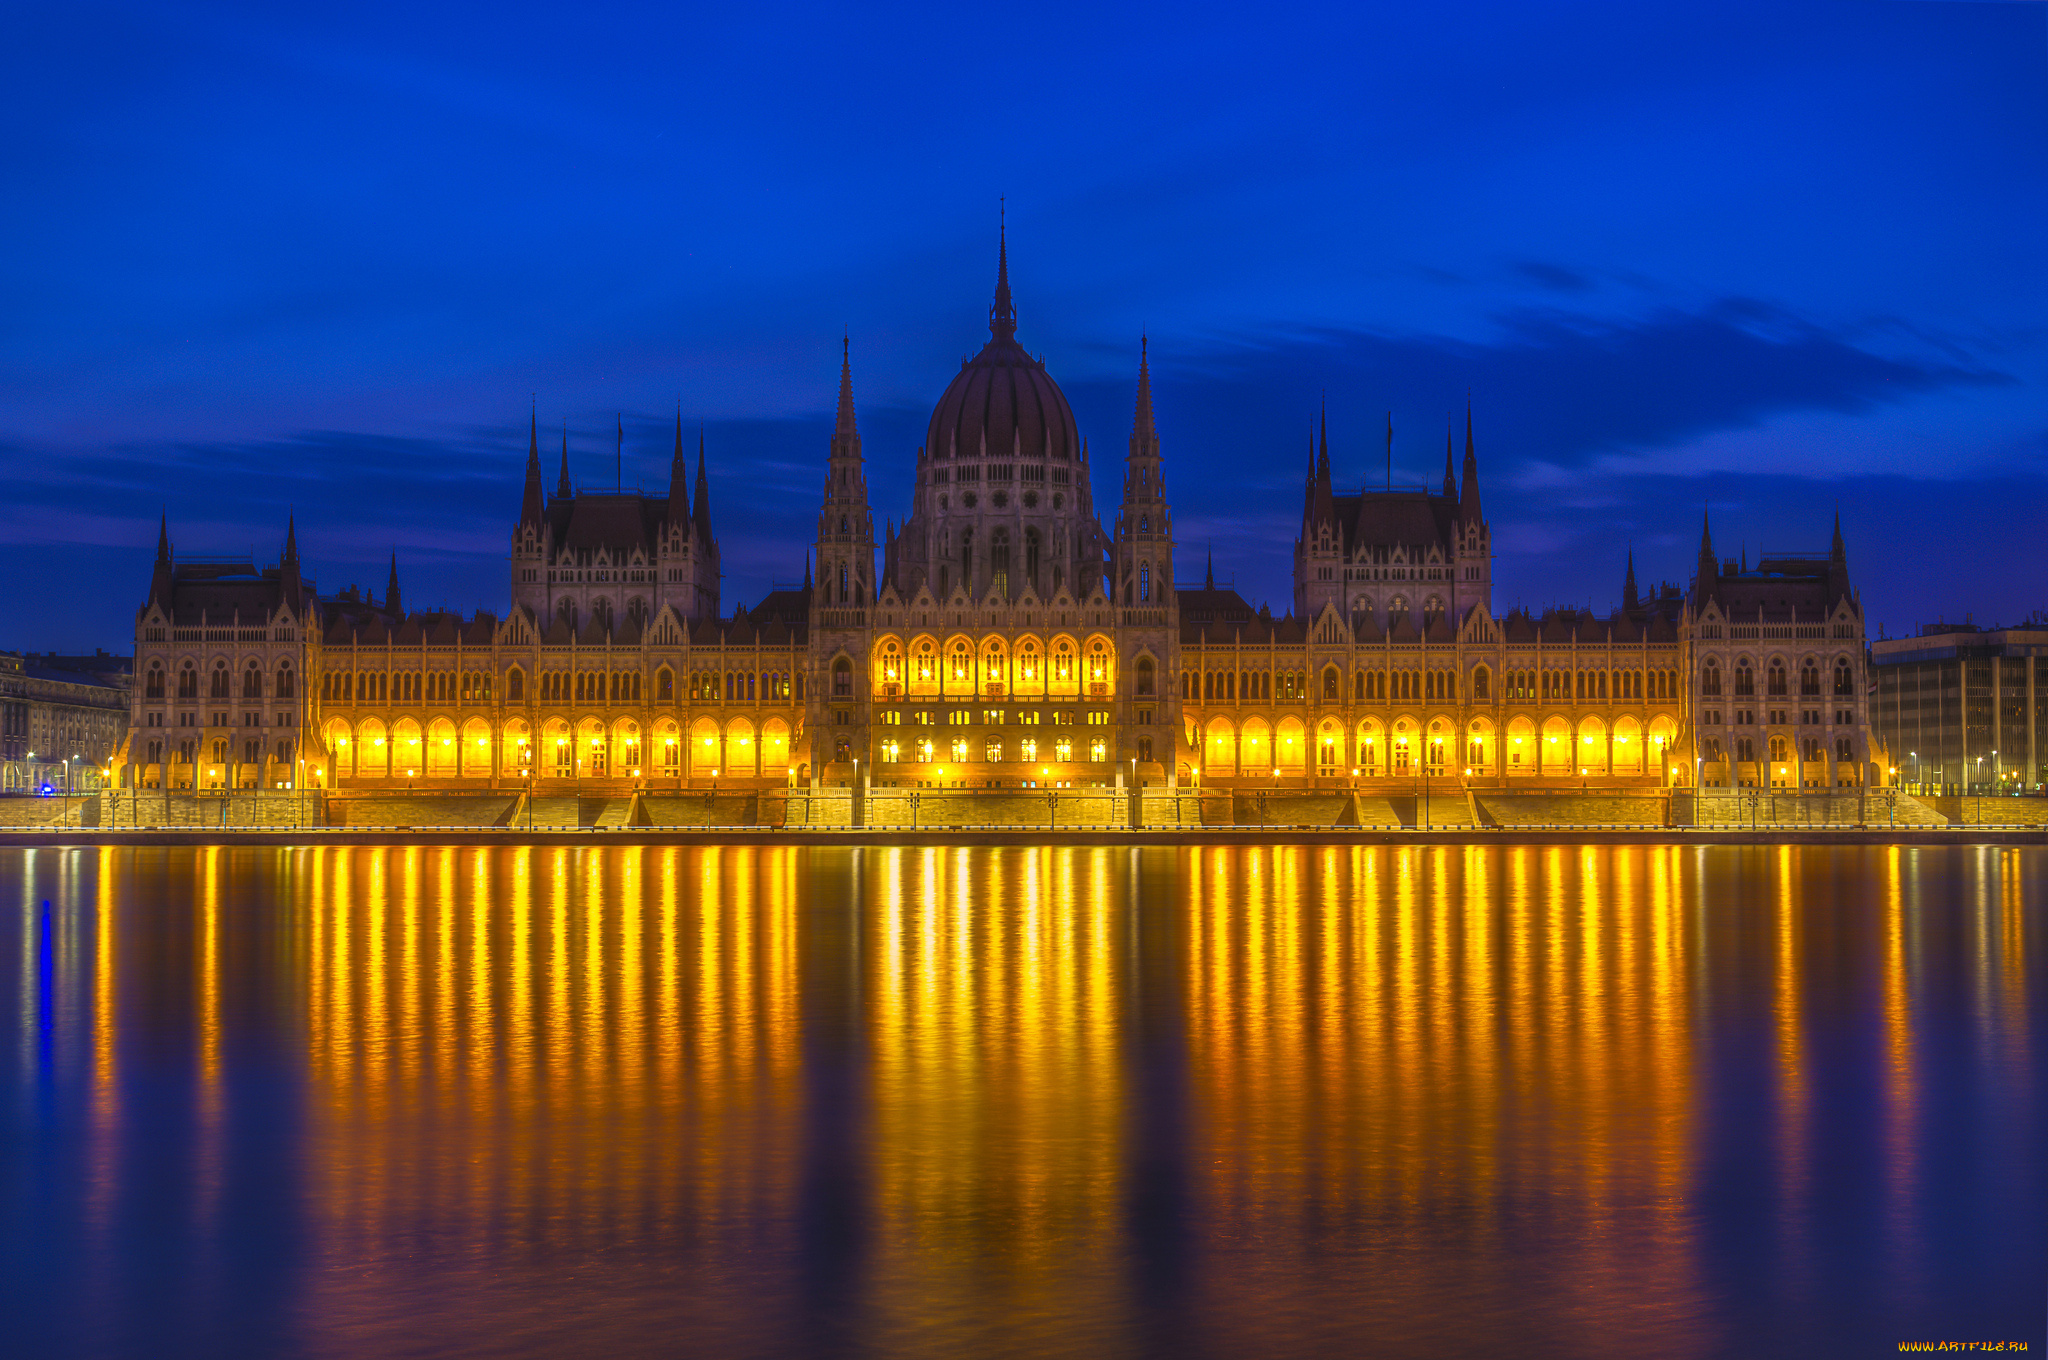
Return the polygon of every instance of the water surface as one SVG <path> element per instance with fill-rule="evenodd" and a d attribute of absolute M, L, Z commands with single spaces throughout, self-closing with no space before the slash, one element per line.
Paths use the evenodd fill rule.
<path fill-rule="evenodd" d="M 0 995 L 11 1005 L 0 1066 L 0 1296 L 17 1354 L 587 1354 L 1712 1356 L 1892 1354 L 1907 1339 L 2043 1340 L 2048 1099 L 2043 1004 L 2044 851 L 2001 849 L 1539 847 L 1062 849 L 338 848 L 0 851 Z"/>

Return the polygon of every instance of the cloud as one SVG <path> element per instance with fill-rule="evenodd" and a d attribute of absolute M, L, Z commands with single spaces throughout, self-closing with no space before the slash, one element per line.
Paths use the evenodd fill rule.
<path fill-rule="evenodd" d="M 1525 260 L 1516 262 L 1514 267 L 1517 273 L 1545 288 L 1563 293 L 1583 293 L 1591 291 L 1594 285 L 1586 275 L 1557 265 L 1539 261 Z"/>

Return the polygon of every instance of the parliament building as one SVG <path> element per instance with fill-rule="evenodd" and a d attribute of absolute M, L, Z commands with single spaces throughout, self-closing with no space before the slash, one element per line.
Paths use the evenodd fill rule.
<path fill-rule="evenodd" d="M 1469 411 L 1460 462 L 1448 441 L 1441 488 L 1338 490 L 1324 434 L 1305 475 L 1291 608 L 1280 617 L 1203 577 L 1181 585 L 1167 475 L 1143 348 L 1126 451 L 1098 511 L 1090 449 L 1047 366 L 1020 344 L 1003 251 L 985 346 L 955 374 L 931 415 L 904 515 L 876 524 L 854 405 L 850 359 L 843 356 L 835 426 L 823 462 L 812 575 L 752 606 L 725 610 L 702 437 L 692 478 L 679 421 L 666 495 L 577 488 L 565 445 L 554 490 L 546 490 L 536 427 L 510 543 L 509 609 L 501 616 L 404 609 L 395 561 L 385 592 L 320 593 L 302 572 L 292 524 L 279 563 L 175 557 L 166 523 L 137 627 L 132 723 L 117 778 L 124 787 L 592 791 L 843 787 L 1017 791 L 1123 785 L 1278 790 L 1408 790 L 1433 778 L 1485 789 L 1838 789 L 1888 781 L 1868 725 L 1865 632 L 1838 521 L 1829 553 L 1736 562 L 1716 557 L 1705 524 L 1692 584 L 1638 589 L 1631 558 L 1614 612 L 1496 610 L 1494 559 Z"/>

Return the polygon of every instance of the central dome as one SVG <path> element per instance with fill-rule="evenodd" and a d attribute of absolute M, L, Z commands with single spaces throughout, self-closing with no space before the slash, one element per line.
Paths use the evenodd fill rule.
<path fill-rule="evenodd" d="M 930 459 L 997 457 L 1078 459 L 1080 448 L 1076 421 L 1065 396 L 1043 367 L 1015 341 L 1016 323 L 1007 279 L 1006 242 L 1000 251 L 997 293 L 990 315 L 991 339 L 978 354 L 966 362 L 943 394 L 932 414 L 925 448 Z"/>

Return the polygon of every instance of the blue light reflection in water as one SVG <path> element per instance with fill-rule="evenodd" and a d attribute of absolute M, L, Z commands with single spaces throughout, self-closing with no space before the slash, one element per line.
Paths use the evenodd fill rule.
<path fill-rule="evenodd" d="M 1890 1350 L 1909 1338 L 2044 1340 L 2044 852 L 2034 850 L 1630 847 L 754 850 L 650 847 L 458 849 L 397 847 L 0 852 L 0 985 L 19 1033 L 0 1049 L 0 1273 L 11 1346 L 23 1354 L 722 1353 L 1029 1354 L 1831 1355 Z"/>

